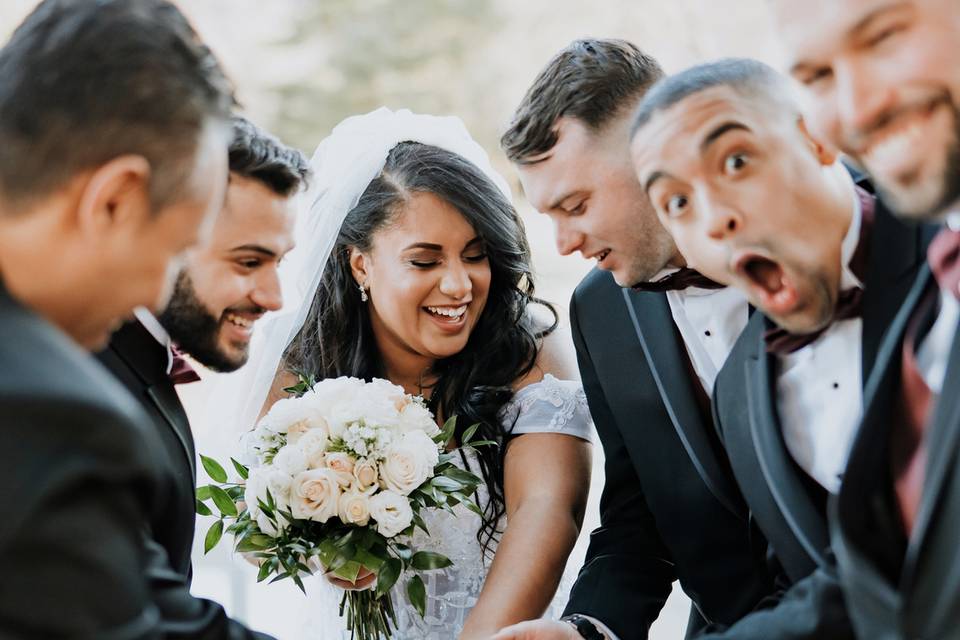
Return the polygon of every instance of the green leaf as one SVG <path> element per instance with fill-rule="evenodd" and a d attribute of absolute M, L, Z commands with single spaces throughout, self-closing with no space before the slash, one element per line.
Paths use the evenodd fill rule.
<path fill-rule="evenodd" d="M 441 444 L 446 444 L 453 438 L 456 426 L 456 416 L 451 416 L 444 424 L 439 434 L 433 438 L 434 442 Z"/>
<path fill-rule="evenodd" d="M 415 513 L 413 516 L 412 521 L 414 525 L 424 531 L 425 534 L 430 535 L 425 523 L 420 515 Z"/>
<path fill-rule="evenodd" d="M 361 563 L 353 560 L 346 563 L 342 566 L 333 571 L 334 575 L 350 582 L 356 582 L 358 576 L 361 568 Z"/>
<path fill-rule="evenodd" d="M 468 446 L 475 449 L 480 447 L 491 446 L 499 447 L 499 443 L 491 440 L 481 440 L 479 441 L 471 441 Z"/>
<path fill-rule="evenodd" d="M 475 434 L 479 427 L 479 422 L 466 429 L 461 439 L 461 443 L 465 445 L 470 443 L 470 441 Z"/>
<path fill-rule="evenodd" d="M 420 571 L 444 568 L 453 565 L 452 561 L 444 555 L 438 553 L 421 551 L 414 554 L 411 561 L 413 568 Z"/>
<path fill-rule="evenodd" d="M 228 479 L 226 472 L 220 464 L 213 459 L 201 454 L 200 458 L 203 466 L 210 478 L 219 483 L 226 483 Z"/>
<path fill-rule="evenodd" d="M 270 561 L 261 562 L 257 578 L 257 582 L 261 582 L 267 578 L 272 572 L 275 565 Z"/>
<path fill-rule="evenodd" d="M 211 498 L 210 489 L 210 485 L 203 485 L 205 486 L 198 487 L 196 491 L 196 498 L 201 501 L 205 501 Z"/>
<path fill-rule="evenodd" d="M 464 489 L 464 484 L 452 478 L 441 476 L 435 476 L 430 482 L 431 485 L 441 490 L 448 492 L 455 492 Z"/>
<path fill-rule="evenodd" d="M 214 514 L 211 509 L 201 501 L 197 500 L 195 508 L 197 514 L 204 516 L 210 516 Z"/>
<path fill-rule="evenodd" d="M 205 554 L 215 547 L 222 537 L 223 531 L 223 520 L 217 520 L 209 529 L 205 537 L 204 546 L 204 552 Z"/>
<path fill-rule="evenodd" d="M 454 479 L 466 485 L 475 484 L 477 485 L 482 481 L 477 475 L 463 469 L 457 467 L 453 467 L 443 472 L 444 476 Z"/>
<path fill-rule="evenodd" d="M 425 586 L 420 576 L 415 575 L 407 582 L 406 589 L 408 598 L 419 614 L 423 618 L 425 614 L 426 602 L 426 593 Z"/>
<path fill-rule="evenodd" d="M 238 511 L 235 503 L 225 491 L 219 487 L 211 485 L 211 497 L 217 507 L 224 516 L 238 516 Z"/>
<path fill-rule="evenodd" d="M 240 478 L 244 479 L 244 480 L 248 479 L 248 468 L 233 458 L 231 457 L 230 459 L 232 463 Z"/>
<path fill-rule="evenodd" d="M 483 512 L 477 504 L 472 500 L 462 500 L 461 503 L 469 510 L 476 514 L 482 518 L 484 516 Z"/>
<path fill-rule="evenodd" d="M 273 539 L 265 534 L 259 533 L 245 536 L 238 542 L 236 550 L 242 553 L 254 551 L 260 551 L 273 547 Z"/>
<path fill-rule="evenodd" d="M 396 544 L 394 548 L 397 554 L 401 559 L 406 560 L 411 560 L 413 553 L 412 549 L 408 546 L 403 544 Z"/>
<path fill-rule="evenodd" d="M 377 580 L 376 593 L 378 597 L 388 593 L 397 581 L 402 571 L 402 564 L 400 560 L 395 558 L 391 558 L 382 565 L 377 573 L 378 577 Z"/>
<path fill-rule="evenodd" d="M 378 571 L 380 567 L 384 563 L 384 559 L 376 556 L 361 548 L 358 548 L 354 556 L 354 560 L 369 570 L 374 572 Z"/>

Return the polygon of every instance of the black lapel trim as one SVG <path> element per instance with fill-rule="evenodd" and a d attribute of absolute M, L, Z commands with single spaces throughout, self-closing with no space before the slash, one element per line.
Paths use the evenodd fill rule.
<path fill-rule="evenodd" d="M 765 352 L 762 330 L 756 340 L 756 349 L 744 364 L 744 369 L 751 434 L 757 457 L 768 487 L 783 516 L 806 553 L 819 567 L 827 567 L 828 563 L 823 553 L 829 546 L 829 536 L 825 514 L 816 506 L 798 474 L 795 463 L 786 447 L 779 418 L 774 404 L 775 388 L 771 363 L 772 356 Z M 769 321 L 763 318 L 764 326 Z"/>
<path fill-rule="evenodd" d="M 638 293 L 624 288 L 622 294 L 639 341 L 662 399 L 678 436 L 704 483 L 721 504 L 739 518 L 744 519 L 743 509 L 736 506 L 741 501 L 731 482 L 718 463 L 717 455 L 705 430 L 714 428 L 704 423 L 679 349 L 684 348 L 676 338 L 673 319 L 664 293 Z"/>

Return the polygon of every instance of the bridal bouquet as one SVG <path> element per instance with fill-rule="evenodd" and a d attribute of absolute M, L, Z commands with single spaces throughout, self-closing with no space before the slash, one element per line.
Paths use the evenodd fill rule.
<path fill-rule="evenodd" d="M 213 459 L 201 455 L 202 465 L 215 483 L 197 489 L 197 512 L 203 515 L 219 514 L 204 538 L 206 552 L 215 547 L 225 531 L 233 535 L 237 551 L 255 556 L 261 566 L 257 581 L 291 579 L 303 590 L 302 576 L 318 566 L 348 581 L 355 581 L 363 568 L 377 575 L 375 590 L 346 591 L 340 608 L 352 637 L 367 640 L 390 636 L 397 623 L 389 590 L 407 573 L 406 594 L 423 617 L 427 598 L 420 572 L 451 566 L 451 560 L 439 554 L 412 549 L 407 543 L 416 526 L 428 533 L 422 517 L 423 509 L 451 509 L 459 503 L 479 514 L 480 510 L 471 497 L 482 480 L 452 463 L 454 453 L 445 451 L 456 427 L 453 417 L 440 429 L 421 398 L 405 394 L 402 388 L 380 378 L 368 383 L 356 378 L 343 377 L 314 383 L 307 378 L 288 390 L 295 396 L 278 401 L 243 440 L 241 462 L 231 459 L 239 481 L 229 482 L 225 469 Z M 463 447 L 493 444 L 489 442 L 471 442 L 476 426 L 464 432 Z"/>

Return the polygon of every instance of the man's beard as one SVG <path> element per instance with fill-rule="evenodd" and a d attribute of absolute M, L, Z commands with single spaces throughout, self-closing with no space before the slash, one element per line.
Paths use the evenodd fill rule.
<path fill-rule="evenodd" d="M 934 189 L 930 189 L 930 195 L 917 193 L 922 187 L 906 188 L 898 187 L 892 188 L 875 179 L 877 189 L 882 200 L 902 216 L 913 220 L 924 221 L 936 220 L 946 213 L 951 206 L 960 203 L 960 106 L 952 104 L 954 123 L 953 139 L 947 150 L 943 174 Z"/>
<path fill-rule="evenodd" d="M 187 353 L 204 366 L 219 372 L 231 372 L 241 367 L 246 361 L 248 356 L 247 347 L 242 347 L 237 356 L 232 357 L 219 347 L 219 336 L 222 320 L 211 315 L 196 294 L 189 276 L 184 270 L 178 276 L 170 302 L 158 319 L 178 348 Z"/>

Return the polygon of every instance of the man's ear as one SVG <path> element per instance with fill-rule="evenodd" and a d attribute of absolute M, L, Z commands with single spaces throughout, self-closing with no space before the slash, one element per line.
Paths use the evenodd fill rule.
<path fill-rule="evenodd" d="M 76 222 L 82 231 L 99 234 L 123 226 L 138 225 L 152 216 L 149 191 L 151 171 L 149 162 L 144 157 L 137 155 L 125 155 L 112 159 L 92 172 L 83 187 L 79 197 L 76 216 Z"/>
<path fill-rule="evenodd" d="M 835 147 L 824 142 L 818 137 L 812 134 L 808 129 L 803 117 L 799 116 L 797 120 L 797 125 L 803 137 L 819 161 L 824 166 L 830 166 L 838 159 L 838 153 Z"/>
<path fill-rule="evenodd" d="M 369 256 L 365 254 L 355 247 L 350 247 L 350 251 L 349 260 L 353 277 L 356 283 L 365 287 L 369 286 L 367 281 L 368 279 L 370 266 L 369 262 L 370 260 Z"/>

